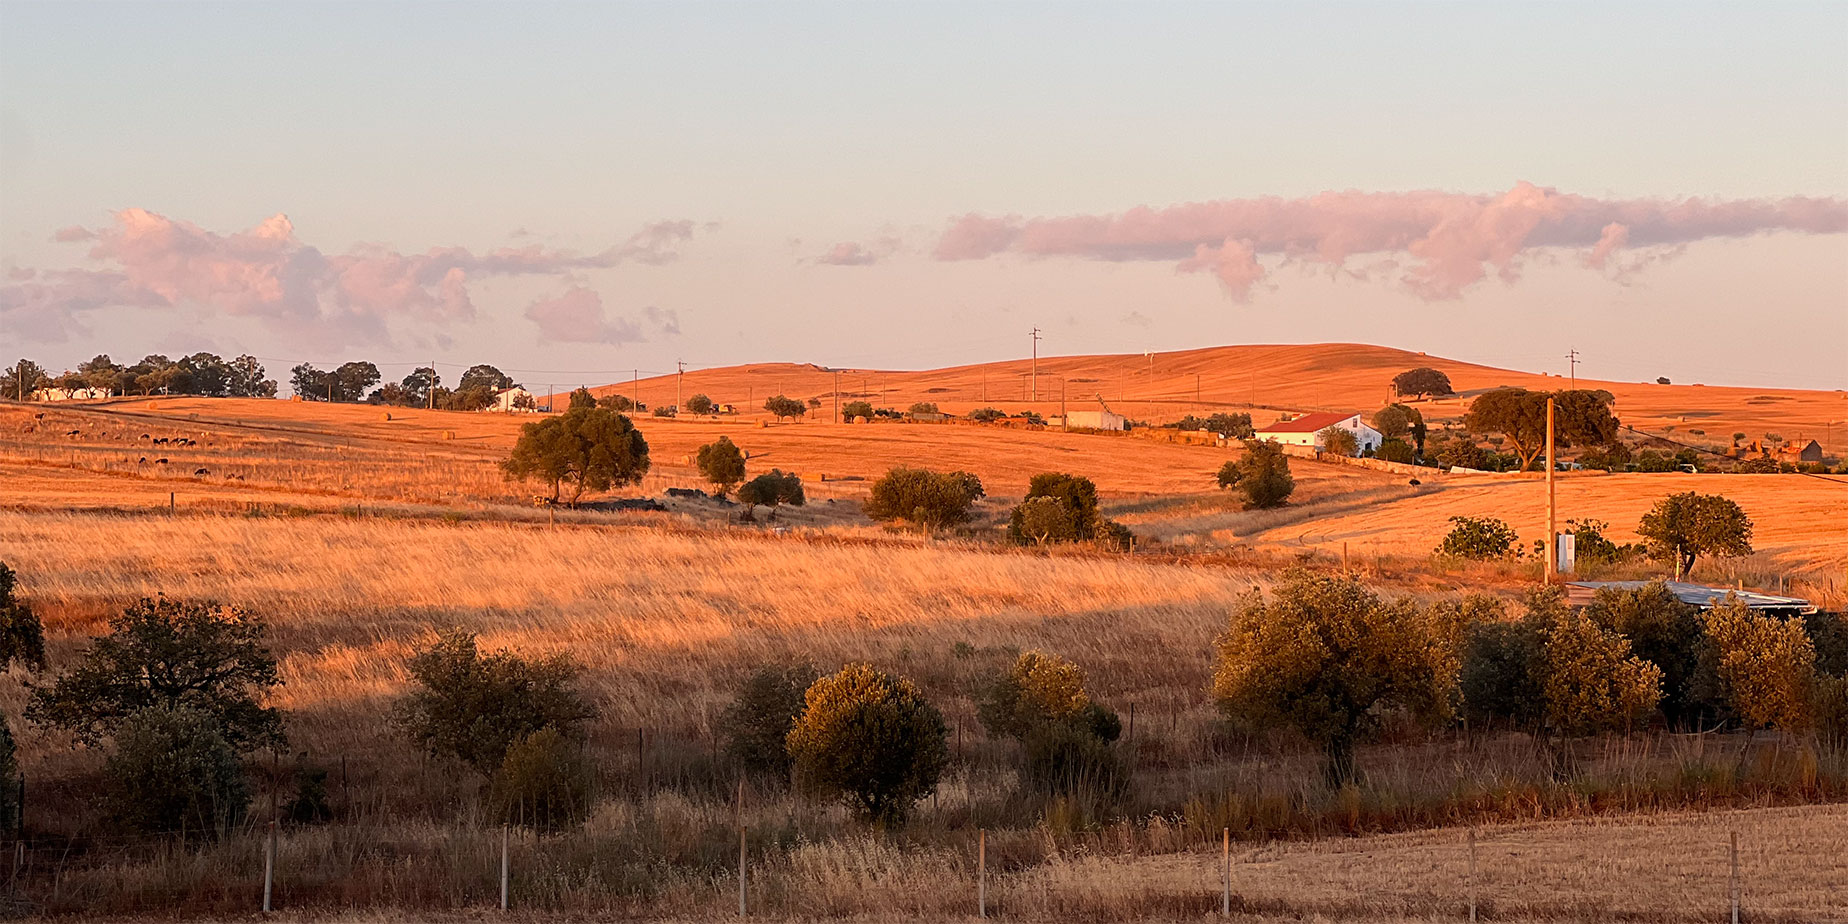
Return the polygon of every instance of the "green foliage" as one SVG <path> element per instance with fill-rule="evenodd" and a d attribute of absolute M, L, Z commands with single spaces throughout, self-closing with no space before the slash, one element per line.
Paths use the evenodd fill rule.
<path fill-rule="evenodd" d="M 909 415 L 915 417 L 922 415 L 936 415 L 940 413 L 938 405 L 932 402 L 915 402 L 908 410 Z"/>
<path fill-rule="evenodd" d="M 1356 456 L 1359 450 L 1358 440 L 1354 432 L 1342 427 L 1332 425 L 1320 431 L 1317 435 L 1317 442 L 1322 451 L 1335 455 L 1351 457 Z"/>
<path fill-rule="evenodd" d="M 1289 463 L 1280 445 L 1273 441 L 1246 440 L 1244 455 L 1224 464 L 1217 475 L 1221 487 L 1235 487 L 1243 494 L 1248 510 L 1281 506 L 1294 490 L 1294 479 L 1290 472 Z"/>
<path fill-rule="evenodd" d="M 1644 541 L 1648 554 L 1654 559 L 1678 561 L 1681 575 L 1690 574 L 1699 555 L 1736 556 L 1751 554 L 1752 523 L 1738 504 L 1720 495 L 1705 495 L 1690 491 L 1672 495 L 1660 501 L 1640 519 L 1637 531 Z"/>
<path fill-rule="evenodd" d="M 800 400 L 787 397 L 781 394 L 768 398 L 764 404 L 764 409 L 772 414 L 779 420 L 786 418 L 793 419 L 802 417 L 808 412 L 809 408 L 807 404 Z"/>
<path fill-rule="evenodd" d="M 1545 448 L 1548 397 L 1554 400 L 1555 443 L 1557 447 L 1608 445 L 1615 441 L 1620 422 L 1609 409 L 1615 398 L 1607 391 L 1579 389 L 1551 393 L 1533 392 L 1520 388 L 1500 388 L 1479 395 L 1472 402 L 1463 422 L 1470 431 L 1502 434 L 1513 447 L 1523 470 L 1531 468 Z"/>
<path fill-rule="evenodd" d="M 786 743 L 788 734 L 805 708 L 805 692 L 820 676 L 812 665 L 803 664 L 763 666 L 747 680 L 719 721 L 719 731 L 725 739 L 728 756 L 751 773 L 779 780 L 787 780 L 793 762 Z"/>
<path fill-rule="evenodd" d="M 1426 439 L 1427 429 L 1421 411 L 1403 404 L 1393 403 L 1375 412 L 1370 421 L 1374 428 L 1380 432 L 1385 439 L 1402 441 L 1416 445 L 1421 452 Z"/>
<path fill-rule="evenodd" d="M 1024 502 L 1015 508 L 1010 518 L 1009 538 L 1020 544 L 1089 540 L 1095 537 L 1102 519 L 1098 511 L 1096 486 L 1086 477 L 1046 471 L 1032 477 Z"/>
<path fill-rule="evenodd" d="M 23 401 L 29 397 L 34 390 L 49 385 L 51 380 L 43 368 L 33 361 L 22 358 L 0 372 L 0 397 Z"/>
<path fill-rule="evenodd" d="M 841 408 L 843 419 L 851 421 L 855 418 L 864 418 L 870 420 L 875 416 L 875 411 L 870 402 L 863 400 L 852 400 L 844 403 Z"/>
<path fill-rule="evenodd" d="M 276 662 L 265 643 L 267 624 L 244 609 L 207 602 L 183 602 L 161 597 L 136 601 L 110 620 L 110 633 L 93 639 L 75 667 L 48 687 L 32 687 L 26 716 L 29 720 L 72 732 L 80 742 L 95 746 L 103 736 L 115 734 L 126 717 L 148 708 L 189 709 L 208 715 L 229 745 L 241 750 L 280 746 L 285 740 L 280 712 L 259 702 L 280 681 Z"/>
<path fill-rule="evenodd" d="M 611 394 L 598 400 L 598 407 L 604 409 L 620 413 L 628 413 L 637 409 L 636 403 L 629 397 L 619 394 Z"/>
<path fill-rule="evenodd" d="M 306 401 L 359 402 L 380 380 L 381 374 L 372 362 L 355 361 L 345 363 L 331 371 L 320 371 L 311 364 L 300 364 L 292 369 L 291 386 L 297 395 Z M 141 362 L 152 371 L 136 376 L 136 389 L 143 393 L 173 393 L 186 387 L 178 382 L 184 370 L 176 364 L 171 363 L 163 356 L 149 356 Z"/>
<path fill-rule="evenodd" d="M 1491 560 L 1508 556 L 1518 538 L 1514 529 L 1504 521 L 1493 517 L 1451 516 L 1448 521 L 1454 525 L 1436 550 L 1439 554 L 1471 560 Z"/>
<path fill-rule="evenodd" d="M 696 458 L 698 469 L 706 480 L 716 486 L 716 494 L 720 497 L 726 496 L 733 486 L 744 480 L 746 471 L 746 461 L 743 453 L 727 436 L 721 436 L 717 441 L 703 445 L 698 449 Z"/>
<path fill-rule="evenodd" d="M 801 507 L 807 502 L 800 477 L 794 473 L 785 473 L 778 469 L 773 469 L 769 472 L 762 474 L 745 483 L 738 491 L 739 501 L 750 506 L 771 506 L 774 515 L 775 509 L 783 503 Z"/>
<path fill-rule="evenodd" d="M 189 708 L 152 707 L 137 710 L 124 717 L 114 736 L 115 748 L 105 762 L 102 800 L 117 823 L 137 833 L 183 832 L 189 836 L 208 836 L 224 832 L 244 817 L 251 795 L 238 754 L 209 713 Z"/>
<path fill-rule="evenodd" d="M 19 789 L 21 778 L 21 771 L 18 763 L 16 743 L 5 715 L 0 712 L 0 832 L 13 832 L 18 830 L 20 819 Z"/>
<path fill-rule="evenodd" d="M 1633 653 L 1660 669 L 1662 694 L 1660 708 L 1672 727 L 1694 726 L 1706 708 L 1700 675 L 1702 627 L 1697 608 L 1680 601 L 1662 582 L 1656 581 L 1635 589 L 1600 588 L 1584 614 L 1600 627 L 1628 638 Z M 1581 556 L 1586 546 L 1580 544 Z"/>
<path fill-rule="evenodd" d="M 1735 471 L 1742 474 L 1777 474 L 1781 473 L 1781 467 L 1777 460 L 1767 457 L 1759 457 L 1744 460 L 1737 464 Z"/>
<path fill-rule="evenodd" d="M 1450 395 L 1455 393 L 1446 374 L 1429 367 L 1420 367 L 1397 374 L 1391 382 L 1396 395 L 1417 397 Z"/>
<path fill-rule="evenodd" d="M 584 387 L 579 387 L 571 392 L 568 397 L 568 410 L 583 409 L 597 408 L 597 400 L 594 394 Z"/>
<path fill-rule="evenodd" d="M 873 483 L 863 509 L 868 517 L 877 521 L 904 521 L 929 531 L 960 525 L 970 519 L 970 507 L 985 494 L 977 476 L 961 471 L 943 473 L 900 466 L 891 470 Z"/>
<path fill-rule="evenodd" d="M 16 661 L 33 669 L 42 669 L 45 664 L 44 638 L 41 622 L 30 606 L 17 598 L 16 591 L 17 580 L 16 573 L 4 563 L 0 561 L 0 670 L 4 670 Z"/>
<path fill-rule="evenodd" d="M 978 423 L 992 423 L 1004 419 L 1007 415 L 998 409 L 991 407 L 983 407 L 970 412 L 969 419 Z"/>
<path fill-rule="evenodd" d="M 564 414 L 525 424 L 510 457 L 500 464 L 508 479 L 536 480 L 551 487 L 551 501 L 558 501 L 564 485 L 573 488 L 569 500 L 575 505 L 584 493 L 604 491 L 640 481 L 650 467 L 647 443 L 628 417 L 613 411 L 594 407 L 575 407 Z"/>
<path fill-rule="evenodd" d="M 1255 433 L 1249 413 L 1216 413 L 1208 416 L 1202 425 L 1202 429 L 1232 439 L 1251 439 Z"/>
<path fill-rule="evenodd" d="M 820 792 L 844 798 L 863 818 L 887 827 L 902 824 L 916 802 L 933 792 L 949 758 L 946 728 L 941 714 L 906 680 L 889 676 L 863 663 L 847 665 L 839 673 L 818 679 L 806 692 L 804 711 L 789 732 L 786 745 L 795 762 L 798 781 Z"/>
<path fill-rule="evenodd" d="M 1022 741 L 1036 728 L 1050 723 L 1078 721 L 1089 731 L 1114 741 L 1121 729 L 1110 731 L 1107 720 L 1089 714 L 1094 704 L 1087 693 L 1083 670 L 1067 659 L 1038 651 L 1027 651 L 1019 655 L 1013 665 L 990 683 L 978 702 L 978 717 L 991 737 L 1007 737 Z M 1094 722 L 1106 722 L 1103 728 L 1096 727 Z"/>
<path fill-rule="evenodd" d="M 1294 728 L 1325 751 L 1327 780 L 1337 786 L 1355 780 L 1354 749 L 1359 739 L 1378 724 L 1385 710 L 1398 708 L 1430 717 L 1442 716 L 1449 707 L 1455 675 L 1454 649 L 1433 630 L 1433 621 L 1409 601 L 1384 602 L 1354 579 L 1295 571 L 1285 576 L 1268 602 L 1257 592 L 1246 598 L 1232 616 L 1227 632 L 1217 640 L 1212 693 L 1228 716 L 1253 725 L 1280 724 Z"/>
<path fill-rule="evenodd" d="M 448 629 L 430 648 L 413 657 L 408 666 L 414 689 L 396 705 L 395 719 L 414 745 L 433 756 L 458 758 L 484 775 L 491 775 L 502 763 L 513 744 L 542 729 L 551 728 L 567 738 L 581 741 L 583 724 L 595 714 L 576 687 L 581 670 L 563 654 L 528 659 L 506 650 L 480 654 L 474 633 Z"/>
<path fill-rule="evenodd" d="M 1816 667 L 1819 672 L 1830 674 L 1848 674 L 1848 619 L 1840 612 L 1819 611 L 1804 615 L 1805 627 L 1816 652 Z"/>
<path fill-rule="evenodd" d="M 549 726 L 531 733 L 512 744 L 491 780 L 490 799 L 504 822 L 532 827 L 541 831 L 556 832 L 577 824 L 589 814 L 591 769 L 583 754 L 582 743 Z"/>
<path fill-rule="evenodd" d="M 1583 612 L 1564 607 L 1555 590 L 1530 602 L 1530 617 L 1545 628 L 1543 697 L 1545 723 L 1557 736 L 1574 737 L 1627 728 L 1656 709 L 1660 698 L 1662 670 L 1633 654 L 1629 641 L 1621 634 L 1601 627 Z"/>
<path fill-rule="evenodd" d="M 685 406 L 686 410 L 697 415 L 708 415 L 716 412 L 717 406 L 710 397 L 704 394 L 696 394 L 686 400 Z"/>
<path fill-rule="evenodd" d="M 677 417 L 678 409 L 673 406 L 657 406 L 652 409 L 652 416 L 659 418 L 673 418 Z"/>
<path fill-rule="evenodd" d="M 515 381 L 492 365 L 484 364 L 476 364 L 467 369 L 461 376 L 458 383 L 458 391 L 467 391 L 477 389 L 482 389 L 492 393 L 516 387 Z"/>
<path fill-rule="evenodd" d="M 1730 593 L 1726 601 L 1701 615 L 1707 643 L 1703 655 L 1718 682 L 1719 691 L 1729 712 L 1750 729 L 1773 727 L 1788 731 L 1800 731 L 1808 722 L 1812 686 L 1816 680 L 1816 651 L 1801 619 L 1787 619 L 1756 613 Z"/>
<path fill-rule="evenodd" d="M 1629 447 L 1621 442 L 1614 441 L 1602 446 L 1595 446 L 1582 452 L 1577 458 L 1581 467 L 1609 471 L 1622 471 L 1632 462 L 1633 456 Z"/>
<path fill-rule="evenodd" d="M 1413 446 L 1397 438 L 1383 439 L 1374 456 L 1385 461 L 1407 464 L 1414 464 L 1417 460 L 1417 453 Z"/>
<path fill-rule="evenodd" d="M 1465 713 L 1472 722 L 1487 725 L 1501 720 L 1516 728 L 1537 729 L 1544 715 L 1544 632 L 1531 621 L 1508 622 L 1492 621 L 1477 624 L 1469 631 L 1467 643 L 1461 659 L 1459 686 Z"/>

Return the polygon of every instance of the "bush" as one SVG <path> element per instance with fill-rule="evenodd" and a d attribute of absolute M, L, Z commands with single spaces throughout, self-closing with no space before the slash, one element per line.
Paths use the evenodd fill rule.
<path fill-rule="evenodd" d="M 1050 723 L 1072 720 L 1084 714 L 1093 704 L 1085 688 L 1085 675 L 1077 665 L 1063 658 L 1035 651 L 1021 653 L 1009 670 L 996 678 L 984 692 L 978 704 L 978 717 L 991 737 L 1008 737 L 1023 741 L 1034 728 Z M 1111 733 L 1107 740 L 1114 740 L 1117 733 Z"/>
<path fill-rule="evenodd" d="M 788 734 L 787 745 L 801 783 L 822 793 L 843 797 L 863 818 L 883 826 L 902 825 L 914 804 L 934 791 L 949 757 L 946 728 L 941 714 L 908 681 L 889 676 L 863 663 L 848 665 L 839 672 L 816 681 L 805 694 L 805 709 Z"/>
<path fill-rule="evenodd" d="M 1848 619 L 1841 613 L 1824 611 L 1804 615 L 1805 627 L 1816 653 L 1816 668 L 1820 673 L 1835 674 L 1848 674 Z"/>
<path fill-rule="evenodd" d="M 1575 558 L 1582 563 L 1600 565 L 1620 563 L 1640 554 L 1642 550 L 1639 546 L 1627 544 L 1621 546 L 1606 538 L 1603 533 L 1609 526 L 1607 522 L 1591 519 L 1568 519 L 1567 528 L 1575 536 Z"/>
<path fill-rule="evenodd" d="M 1077 518 L 1072 510 L 1055 498 L 1039 497 L 1027 500 L 1014 508 L 1011 514 L 1008 532 L 1010 540 L 1020 544 L 1039 544 L 1076 541 L 1080 538 Z"/>
<path fill-rule="evenodd" d="M 1585 615 L 1602 628 L 1628 638 L 1632 652 L 1662 671 L 1660 709 L 1672 727 L 1694 726 L 1707 710 L 1706 696 L 1700 688 L 1705 685 L 1699 677 L 1702 627 L 1697 608 L 1681 602 L 1662 582 L 1657 581 L 1635 589 L 1601 588 L 1585 610 Z"/>
<path fill-rule="evenodd" d="M 1808 723 L 1811 689 L 1816 679 L 1816 652 L 1802 620 L 1758 614 L 1730 594 L 1724 604 L 1711 608 L 1701 616 L 1707 642 L 1703 655 L 1715 675 L 1726 707 L 1745 727 L 1753 729 L 1774 727 L 1787 731 L 1798 731 Z"/>
<path fill-rule="evenodd" d="M 1779 463 L 1775 460 L 1768 457 L 1760 457 L 1741 461 L 1735 468 L 1735 472 L 1743 474 L 1778 474 L 1781 470 Z"/>
<path fill-rule="evenodd" d="M 568 397 L 568 410 L 596 408 L 598 403 L 595 395 L 586 388 L 580 387 L 571 392 Z"/>
<path fill-rule="evenodd" d="M 1643 473 L 1665 473 L 1677 471 L 1677 466 L 1672 456 L 1654 449 L 1645 449 L 1635 455 L 1631 468 L 1634 472 Z"/>
<path fill-rule="evenodd" d="M 575 687 L 581 670 L 562 654 L 529 660 L 507 650 L 480 654 L 474 633 L 449 629 L 430 648 L 412 658 L 408 669 L 415 687 L 396 707 L 396 721 L 416 746 L 433 756 L 458 758 L 487 777 L 499 768 L 513 744 L 546 727 L 572 740 L 582 740 L 582 725 L 595 714 Z"/>
<path fill-rule="evenodd" d="M 111 816 L 123 826 L 140 833 L 182 832 L 190 836 L 222 833 L 240 821 L 249 805 L 250 793 L 238 755 L 210 714 L 191 708 L 148 707 L 125 716 L 114 736 L 115 748 L 105 763 L 103 800 Z"/>
<path fill-rule="evenodd" d="M 877 521 L 904 521 L 929 531 L 960 525 L 970 519 L 970 507 L 985 494 L 980 480 L 974 475 L 960 471 L 943 473 L 900 466 L 893 469 L 873 483 L 863 509 L 868 517 Z"/>
<path fill-rule="evenodd" d="M 1530 616 L 1543 626 L 1545 640 L 1543 693 L 1546 726 L 1561 737 L 1576 737 L 1627 728 L 1653 711 L 1659 704 L 1662 672 L 1658 667 L 1633 655 L 1629 641 L 1617 632 L 1604 629 L 1583 612 L 1564 607 L 1555 589 L 1549 595 L 1536 597 L 1530 605 Z"/>
<path fill-rule="evenodd" d="M 1434 718 L 1446 711 L 1455 670 L 1444 645 L 1436 643 L 1431 619 L 1408 602 L 1384 602 L 1354 579 L 1301 572 L 1286 575 L 1268 602 L 1255 591 L 1234 611 L 1227 631 L 1217 641 L 1212 693 L 1228 717 L 1253 725 L 1281 724 L 1295 729 L 1324 751 L 1326 780 L 1335 787 L 1356 780 L 1354 748 L 1361 737 L 1378 725 L 1387 709 L 1403 709 Z"/>
<path fill-rule="evenodd" d="M 17 662 L 34 669 L 42 669 L 45 665 L 44 640 L 41 622 L 31 607 L 16 598 L 16 573 L 0 561 L 0 671 Z"/>
<path fill-rule="evenodd" d="M 1652 559 L 1676 561 L 1680 575 L 1689 575 L 1699 555 L 1736 556 L 1751 554 L 1752 523 L 1738 504 L 1722 496 L 1685 492 L 1662 499 L 1640 521 L 1637 529 Z"/>
<path fill-rule="evenodd" d="M 686 400 L 685 409 L 697 415 L 708 415 L 716 412 L 717 406 L 706 394 L 697 394 Z"/>
<path fill-rule="evenodd" d="M 716 442 L 703 445 L 698 449 L 696 458 L 698 469 L 708 482 L 716 486 L 716 495 L 724 498 L 733 486 L 744 480 L 746 469 L 746 461 L 743 453 L 727 436 L 721 436 Z"/>
<path fill-rule="evenodd" d="M 785 418 L 794 419 L 799 418 L 805 415 L 809 409 L 808 405 L 802 401 L 779 394 L 766 400 L 764 409 L 773 414 L 779 421 Z"/>
<path fill-rule="evenodd" d="M 621 413 L 631 412 L 637 409 L 636 403 L 628 397 L 620 394 L 612 394 L 598 400 L 597 407 Z"/>
<path fill-rule="evenodd" d="M 1359 449 L 1358 439 L 1352 430 L 1332 425 L 1320 431 L 1317 435 L 1318 444 L 1322 451 L 1339 456 L 1352 457 L 1357 456 Z"/>
<path fill-rule="evenodd" d="M 1454 557 L 1473 560 L 1490 560 L 1505 557 L 1510 553 L 1518 537 L 1515 531 L 1505 521 L 1492 517 L 1451 516 L 1448 520 L 1454 525 L 1437 548 L 1438 553 Z"/>
<path fill-rule="evenodd" d="M 1613 442 L 1606 445 L 1593 447 L 1582 452 L 1578 458 L 1579 464 L 1585 468 L 1609 471 L 1618 471 L 1623 469 L 1632 461 L 1633 457 L 1629 447 L 1620 442 Z"/>
<path fill-rule="evenodd" d="M 572 486 L 571 503 L 575 504 L 587 490 L 594 492 L 639 482 L 650 467 L 647 443 L 628 417 L 613 411 L 594 407 L 575 407 L 563 414 L 523 425 L 521 435 L 509 458 L 500 464 L 508 479 L 535 480 L 551 486 L 551 501 L 558 502 L 563 484 Z"/>
<path fill-rule="evenodd" d="M 872 419 L 875 415 L 875 411 L 871 403 L 863 400 L 846 401 L 842 406 L 841 411 L 844 420 L 851 420 L 858 418 Z"/>
<path fill-rule="evenodd" d="M 910 406 L 908 413 L 910 416 L 915 417 L 922 415 L 936 415 L 940 413 L 938 405 L 931 402 L 917 402 Z"/>
<path fill-rule="evenodd" d="M 1203 422 L 1203 429 L 1228 438 L 1245 440 L 1252 438 L 1255 433 L 1249 413 L 1214 413 Z"/>
<path fill-rule="evenodd" d="M 1537 730 L 1544 713 L 1544 636 L 1540 628 L 1530 622 L 1485 622 L 1470 629 L 1461 661 L 1459 685 L 1464 711 L 1471 721 L 1485 725 L 1504 720 L 1511 727 Z"/>
<path fill-rule="evenodd" d="M 794 473 L 785 473 L 778 469 L 773 469 L 752 479 L 739 488 L 738 495 L 739 501 L 751 507 L 762 505 L 772 507 L 772 517 L 780 505 L 804 506 L 807 501 L 800 477 Z"/>
<path fill-rule="evenodd" d="M 1407 464 L 1414 464 L 1417 459 L 1417 453 L 1411 445 L 1397 438 L 1387 438 L 1381 442 L 1374 456 L 1385 461 Z"/>
<path fill-rule="evenodd" d="M 557 831 L 575 825 L 589 814 L 591 770 L 582 753 L 582 745 L 549 726 L 525 736 L 509 748 L 491 783 L 491 799 L 503 821 L 547 831 Z"/>
<path fill-rule="evenodd" d="M 268 627 L 262 619 L 242 609 L 209 602 L 182 602 L 162 597 L 140 599 L 111 620 L 109 634 L 93 639 L 78 665 L 47 688 L 33 687 L 26 713 L 28 720 L 70 731 L 79 741 L 93 746 L 131 716 L 151 707 L 198 710 L 209 716 L 221 736 L 239 751 L 281 746 L 285 740 L 280 712 L 259 702 L 280 681 L 276 661 L 264 643 Z"/>
<path fill-rule="evenodd" d="M 1096 815 L 1120 802 L 1127 794 L 1129 777 L 1112 739 L 1103 738 L 1076 722 L 1056 722 L 1037 726 L 1023 740 L 1022 782 L 1027 789 L 1042 796 L 1054 796 L 1082 800 Z"/>
<path fill-rule="evenodd" d="M 750 773 L 787 781 L 792 762 L 787 746 L 788 734 L 805 707 L 805 692 L 820 676 L 813 666 L 806 664 L 761 667 L 750 677 L 719 720 L 719 731 L 726 740 L 727 755 Z"/>
<path fill-rule="evenodd" d="M 1370 421 L 1386 440 L 1398 440 L 1409 445 L 1415 444 L 1421 452 L 1428 432 L 1421 411 L 1399 403 L 1392 403 L 1374 413 Z"/>
<path fill-rule="evenodd" d="M 660 418 L 676 418 L 678 413 L 677 407 L 669 406 L 657 406 L 651 411 L 653 417 Z"/>
<path fill-rule="evenodd" d="M 1290 472 L 1288 460 L 1279 445 L 1273 441 L 1246 440 L 1244 454 L 1222 466 L 1218 474 L 1220 487 L 1235 487 L 1244 495 L 1248 510 L 1281 506 L 1294 490 L 1294 479 Z"/>
<path fill-rule="evenodd" d="M 1004 419 L 1007 415 L 998 409 L 990 407 L 984 407 L 970 412 L 969 419 L 978 423 L 992 423 Z"/>
<path fill-rule="evenodd" d="M 19 799 L 21 774 L 17 758 L 16 744 L 5 715 L 0 713 L 0 832 L 14 832 L 18 830 L 21 816 Z"/>

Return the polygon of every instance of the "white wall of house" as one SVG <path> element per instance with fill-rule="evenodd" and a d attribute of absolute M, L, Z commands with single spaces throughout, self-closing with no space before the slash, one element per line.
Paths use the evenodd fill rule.
<path fill-rule="evenodd" d="M 533 397 L 532 393 L 522 387 L 516 387 L 499 392 L 496 396 L 495 403 L 491 410 L 498 412 L 509 413 L 518 411 L 523 412 L 529 409 L 515 408 L 515 401 L 522 397 Z"/>
<path fill-rule="evenodd" d="M 1359 451 L 1377 450 L 1384 437 L 1380 432 L 1366 423 L 1360 414 L 1356 414 L 1323 426 L 1338 426 L 1355 434 Z M 1273 440 L 1281 444 L 1310 447 L 1322 450 L 1321 428 L 1313 431 L 1285 430 L 1257 430 L 1256 435 L 1257 439 Z"/>

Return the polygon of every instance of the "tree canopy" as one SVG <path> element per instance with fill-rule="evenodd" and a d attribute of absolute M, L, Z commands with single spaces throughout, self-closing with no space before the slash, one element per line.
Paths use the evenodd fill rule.
<path fill-rule="evenodd" d="M 746 460 L 743 452 L 726 436 L 720 436 L 717 441 L 703 445 L 698 449 L 696 460 L 699 471 L 706 480 L 716 486 L 717 496 L 724 497 L 737 484 L 745 480 Z"/>
<path fill-rule="evenodd" d="M 1752 521 L 1737 503 L 1720 495 L 1706 495 L 1691 491 L 1672 495 L 1661 500 L 1641 518 L 1637 530 L 1644 542 L 1647 553 L 1653 558 L 1676 562 L 1682 575 L 1690 574 L 1699 556 L 1737 556 L 1751 554 Z"/>
<path fill-rule="evenodd" d="M 550 728 L 574 741 L 581 740 L 583 724 L 595 714 L 576 687 L 581 670 L 564 654 L 528 658 L 507 650 L 480 653 L 474 633 L 451 629 L 440 634 L 434 645 L 412 658 L 408 668 L 414 687 L 396 706 L 396 720 L 417 747 L 433 755 L 455 757 L 487 776 L 500 767 L 511 746 L 537 731 Z"/>
<path fill-rule="evenodd" d="M 765 400 L 764 409 L 772 414 L 779 420 L 786 418 L 793 419 L 802 417 L 808 412 L 809 408 L 805 402 L 779 394 Z"/>
<path fill-rule="evenodd" d="M 552 502 L 558 502 L 565 484 L 573 489 L 568 501 L 575 505 L 585 492 L 598 492 L 640 481 L 650 467 L 647 442 L 626 416 L 598 407 L 575 407 L 564 414 L 525 424 L 510 457 L 500 465 L 509 479 L 535 480 L 550 486 Z"/>
<path fill-rule="evenodd" d="M 705 415 L 714 413 L 717 406 L 710 397 L 704 394 L 696 394 L 687 399 L 685 406 L 688 411 L 694 414 Z"/>
<path fill-rule="evenodd" d="M 1396 395 L 1421 397 L 1430 396 L 1447 396 L 1455 393 L 1448 376 L 1444 373 L 1429 367 L 1420 367 L 1397 374 L 1391 382 Z"/>
<path fill-rule="evenodd" d="M 0 672 L 16 662 L 35 669 L 45 666 L 45 650 L 42 624 L 39 618 L 29 605 L 18 599 L 16 592 L 17 580 L 16 573 L 4 563 L 0 561 Z"/>
<path fill-rule="evenodd" d="M 800 477 L 794 473 L 787 473 L 774 468 L 769 472 L 762 474 L 744 483 L 738 490 L 739 501 L 750 506 L 770 506 L 773 512 L 780 505 L 804 506 L 807 501 Z"/>
<path fill-rule="evenodd" d="M 1279 444 L 1273 441 L 1246 440 L 1244 455 L 1224 463 L 1216 476 L 1221 488 L 1235 488 L 1243 494 L 1248 508 L 1265 508 L 1278 506 L 1285 502 L 1294 489 L 1294 479 L 1290 472 L 1288 460 Z"/>
<path fill-rule="evenodd" d="M 916 802 L 932 793 L 950 759 L 944 718 L 908 680 L 893 677 L 863 663 L 846 665 L 840 672 L 817 680 L 805 693 L 805 708 L 787 735 L 786 744 L 795 762 L 797 778 L 813 789 L 843 797 L 862 817 L 886 827 L 902 823 Z"/>
<path fill-rule="evenodd" d="M 1610 408 L 1613 398 L 1607 391 L 1579 389 L 1548 393 L 1510 387 L 1492 390 L 1474 398 L 1464 420 L 1466 428 L 1478 433 L 1501 433 L 1513 448 L 1524 469 L 1530 468 L 1545 449 L 1548 397 L 1554 400 L 1555 444 L 1560 447 L 1605 445 L 1616 439 L 1619 423 Z"/>
<path fill-rule="evenodd" d="M 986 493 L 979 479 L 971 473 L 959 471 L 945 473 L 901 466 L 893 469 L 873 483 L 863 509 L 868 517 L 881 521 L 899 520 L 909 522 L 928 531 L 959 525 L 970 519 L 970 507 Z"/>
<path fill-rule="evenodd" d="M 1402 439 L 1415 445 L 1422 454 L 1427 434 L 1426 424 L 1419 410 L 1400 403 L 1392 403 L 1374 413 L 1370 423 L 1387 439 Z"/>

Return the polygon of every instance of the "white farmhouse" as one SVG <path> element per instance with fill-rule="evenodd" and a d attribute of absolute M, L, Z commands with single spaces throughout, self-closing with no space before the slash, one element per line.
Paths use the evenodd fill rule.
<path fill-rule="evenodd" d="M 1295 445 L 1323 449 L 1321 431 L 1332 426 L 1348 430 L 1355 435 L 1359 451 L 1377 450 L 1382 440 L 1382 434 L 1363 421 L 1359 413 L 1328 412 L 1307 414 L 1284 418 L 1265 428 L 1256 431 L 1256 439 L 1272 440 L 1284 445 Z"/>
<path fill-rule="evenodd" d="M 519 412 L 532 412 L 535 408 L 536 402 L 532 393 L 519 385 L 496 393 L 494 405 L 490 409 L 496 412 L 508 413 Z"/>
<path fill-rule="evenodd" d="M 67 388 L 53 386 L 35 389 L 31 394 L 32 401 L 46 402 L 101 399 L 111 397 L 110 389 L 93 387 Z"/>

